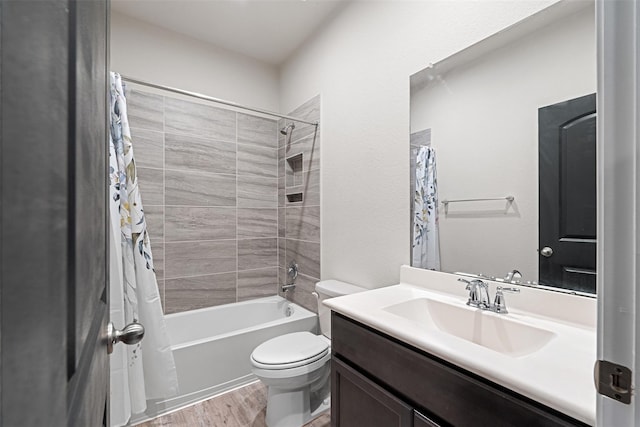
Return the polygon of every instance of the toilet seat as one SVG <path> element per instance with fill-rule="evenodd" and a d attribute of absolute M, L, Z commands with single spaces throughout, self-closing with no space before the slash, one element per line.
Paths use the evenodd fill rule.
<path fill-rule="evenodd" d="M 262 370 L 282 370 L 296 368 L 305 366 L 326 358 L 330 351 L 328 342 L 322 338 L 309 332 L 297 332 L 280 336 L 269 340 L 263 343 L 256 348 L 251 355 L 251 361 L 253 366 Z"/>

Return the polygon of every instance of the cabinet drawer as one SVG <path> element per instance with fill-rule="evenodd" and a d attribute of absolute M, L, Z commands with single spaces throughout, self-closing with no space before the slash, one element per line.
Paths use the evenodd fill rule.
<path fill-rule="evenodd" d="M 413 411 L 411 407 L 350 367 L 335 358 L 332 362 L 331 421 L 332 427 L 413 427 Z"/>
<path fill-rule="evenodd" d="M 480 425 L 484 420 L 489 421 L 493 427 L 586 426 L 582 423 L 515 393 L 416 349 L 334 312 L 332 316 L 332 352 L 335 357 L 344 359 L 395 391 L 406 401 L 417 407 L 425 410 L 439 419 L 458 427 L 474 427 Z"/>

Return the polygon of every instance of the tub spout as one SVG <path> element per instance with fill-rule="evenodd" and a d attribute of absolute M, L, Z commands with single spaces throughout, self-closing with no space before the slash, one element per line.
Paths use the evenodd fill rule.
<path fill-rule="evenodd" d="M 282 285 L 282 292 L 286 292 L 291 289 L 294 289 L 296 285 L 292 283 L 293 284 L 290 284 Z"/>

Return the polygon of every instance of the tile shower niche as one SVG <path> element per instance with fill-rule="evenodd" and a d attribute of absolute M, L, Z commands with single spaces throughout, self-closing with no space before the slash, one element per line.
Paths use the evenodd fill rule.
<path fill-rule="evenodd" d="M 303 153 L 297 153 L 286 158 L 286 195 L 288 203 L 303 202 L 304 197 L 303 188 L 304 183 L 303 166 L 304 162 L 303 157 Z"/>

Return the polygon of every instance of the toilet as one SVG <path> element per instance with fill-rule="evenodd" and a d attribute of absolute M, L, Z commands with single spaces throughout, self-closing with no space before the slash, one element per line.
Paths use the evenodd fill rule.
<path fill-rule="evenodd" d="M 268 388 L 266 423 L 268 427 L 299 427 L 329 409 L 330 405 L 330 364 L 331 354 L 330 339 L 331 311 L 321 303 L 326 299 L 364 291 L 367 289 L 336 280 L 319 281 L 315 287 L 317 295 L 320 330 L 321 334 L 317 335 L 309 332 L 298 332 L 286 334 L 269 340 L 256 347 L 250 357 L 253 372 Z"/>

